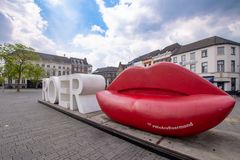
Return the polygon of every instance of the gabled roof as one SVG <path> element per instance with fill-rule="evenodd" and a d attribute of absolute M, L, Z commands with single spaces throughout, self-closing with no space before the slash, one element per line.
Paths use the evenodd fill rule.
<path fill-rule="evenodd" d="M 62 63 L 70 63 L 68 64 L 72 63 L 69 61 L 71 60 L 66 57 L 54 55 L 42 53 L 36 52 L 35 53 L 39 55 L 42 60 L 55 62 Z"/>
<path fill-rule="evenodd" d="M 83 64 L 88 65 L 87 59 L 85 57 L 84 59 L 71 57 L 70 58 L 71 61 L 74 60 L 80 63 L 81 64 Z"/>
<path fill-rule="evenodd" d="M 181 46 L 180 44 L 176 43 L 173 44 L 168 46 L 161 50 L 160 53 L 161 54 L 168 52 L 172 52 L 173 53 L 179 50 Z"/>
<path fill-rule="evenodd" d="M 118 68 L 123 68 L 124 69 L 128 67 L 128 64 L 122 64 L 120 61 L 119 64 Z"/>
<path fill-rule="evenodd" d="M 119 68 L 110 66 L 108 67 L 98 68 L 92 73 L 97 73 L 110 72 L 116 72 L 119 70 L 117 69 Z"/>
<path fill-rule="evenodd" d="M 175 43 L 173 44 L 168 46 L 161 50 L 156 50 L 151 52 L 138 57 L 134 59 L 130 62 L 128 63 L 130 64 L 141 61 L 148 59 L 149 59 L 160 54 L 167 53 L 165 52 L 169 51 L 174 53 L 182 46 L 177 43 Z"/>
<path fill-rule="evenodd" d="M 151 58 L 159 54 L 160 52 L 160 50 L 156 50 L 154 51 L 153 51 L 149 53 L 145 54 L 134 59 L 130 62 L 129 61 L 130 64 L 141 61 Z"/>
<path fill-rule="evenodd" d="M 196 42 L 191 43 L 186 45 L 181 46 L 181 48 L 175 53 L 173 54 L 175 55 L 183 53 L 188 52 L 199 49 L 204 48 L 215 45 L 227 44 L 238 45 L 240 46 L 240 43 L 229 40 L 216 36 L 212 37 L 211 37 L 204 39 L 200 40 Z"/>

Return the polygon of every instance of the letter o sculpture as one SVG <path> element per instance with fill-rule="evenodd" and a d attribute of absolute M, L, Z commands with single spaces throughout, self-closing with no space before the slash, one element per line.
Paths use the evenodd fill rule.
<path fill-rule="evenodd" d="M 59 81 L 59 77 L 50 77 L 48 85 L 48 99 L 50 103 L 58 103 L 58 97 Z"/>

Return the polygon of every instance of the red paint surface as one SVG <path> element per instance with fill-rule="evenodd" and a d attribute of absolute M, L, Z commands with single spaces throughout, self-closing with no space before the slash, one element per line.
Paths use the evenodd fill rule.
<path fill-rule="evenodd" d="M 198 75 L 178 65 L 171 63 L 163 62 L 147 68 L 139 67 L 131 67 L 127 69 L 118 76 L 106 90 L 97 93 L 97 99 L 102 110 L 104 112 L 111 118 L 117 122 L 157 134 L 173 136 L 188 136 L 200 133 L 213 127 L 220 123 L 231 111 L 236 101 L 229 95 Z"/>

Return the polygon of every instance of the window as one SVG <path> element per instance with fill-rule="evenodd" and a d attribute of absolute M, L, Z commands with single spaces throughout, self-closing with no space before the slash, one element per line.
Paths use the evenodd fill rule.
<path fill-rule="evenodd" d="M 183 62 L 186 61 L 186 55 L 182 55 L 181 58 L 182 63 Z"/>
<path fill-rule="evenodd" d="M 22 79 L 22 84 L 25 84 L 25 79 Z"/>
<path fill-rule="evenodd" d="M 58 66 L 59 69 L 61 69 L 61 66 Z"/>
<path fill-rule="evenodd" d="M 53 76 L 57 75 L 56 74 L 54 69 L 53 72 Z"/>
<path fill-rule="evenodd" d="M 231 72 L 235 72 L 235 61 L 233 60 L 231 60 Z"/>
<path fill-rule="evenodd" d="M 67 71 L 67 75 L 69 75 L 69 71 Z"/>
<path fill-rule="evenodd" d="M 61 76 L 61 71 L 58 71 L 58 76 Z"/>
<path fill-rule="evenodd" d="M 173 63 L 177 63 L 177 57 L 173 57 Z"/>
<path fill-rule="evenodd" d="M 217 72 L 224 72 L 224 60 L 218 60 L 217 63 Z"/>
<path fill-rule="evenodd" d="M 190 64 L 190 69 L 192 72 L 196 72 L 196 65 L 194 64 Z"/>
<path fill-rule="evenodd" d="M 209 56 L 207 54 L 207 50 L 202 50 L 201 53 L 201 57 L 203 58 Z"/>
<path fill-rule="evenodd" d="M 42 64 L 42 67 L 45 67 L 45 64 Z"/>
<path fill-rule="evenodd" d="M 190 54 L 190 60 L 195 60 L 195 52 L 191 53 Z"/>
<path fill-rule="evenodd" d="M 47 65 L 47 68 L 50 68 L 50 65 Z"/>
<path fill-rule="evenodd" d="M 231 47 L 231 55 L 235 55 L 235 47 Z"/>
<path fill-rule="evenodd" d="M 203 62 L 202 65 L 202 73 L 207 73 L 208 71 L 208 66 L 207 62 Z"/>
<path fill-rule="evenodd" d="M 65 66 L 63 66 L 63 69 L 65 69 Z"/>
<path fill-rule="evenodd" d="M 63 75 L 65 75 L 65 71 L 63 71 Z"/>
<path fill-rule="evenodd" d="M 217 55 L 224 55 L 224 47 L 217 47 Z"/>
<path fill-rule="evenodd" d="M 52 67 L 55 68 L 55 66 Z"/>
<path fill-rule="evenodd" d="M 236 90 L 236 78 L 231 78 L 231 90 L 234 91 Z"/>

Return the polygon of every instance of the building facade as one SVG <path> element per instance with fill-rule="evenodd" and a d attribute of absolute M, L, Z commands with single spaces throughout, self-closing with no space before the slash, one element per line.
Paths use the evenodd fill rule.
<path fill-rule="evenodd" d="M 93 73 L 94 74 L 102 75 L 105 79 L 106 87 L 110 84 L 111 84 L 112 81 L 116 78 L 118 69 L 117 67 L 103 67 L 105 68 L 100 68 L 96 69 Z"/>
<path fill-rule="evenodd" d="M 75 73 L 89 73 L 89 70 L 90 72 L 92 67 L 85 59 L 84 65 L 87 63 L 87 68 L 83 68 L 85 69 L 80 71 L 82 72 L 72 72 L 72 67 L 75 66 L 75 65 L 72 60 L 72 59 L 81 60 L 77 58 L 69 58 L 62 56 L 47 54 L 43 53 L 35 52 L 41 58 L 37 61 L 32 61 L 32 63 L 38 65 L 44 69 L 46 74 L 46 77 L 55 76 L 67 75 Z M 25 79 L 24 76 L 21 80 L 20 84 L 21 88 L 31 88 L 35 87 L 31 80 Z M 8 88 L 16 88 L 17 82 L 16 80 L 12 79 L 6 79 L 5 82 L 5 87 Z M 41 87 L 41 83 L 39 83 L 39 87 Z"/>
<path fill-rule="evenodd" d="M 181 46 L 177 43 L 170 45 L 166 47 L 161 50 L 156 50 L 149 53 L 148 53 L 136 58 L 127 64 L 137 66 L 142 66 L 147 67 L 153 65 L 153 64 L 165 61 L 166 62 L 170 62 L 172 54 L 176 53 L 180 48 Z"/>
<path fill-rule="evenodd" d="M 240 50 L 240 44 L 220 37 L 215 36 L 182 46 L 179 51 L 171 56 L 171 61 L 178 64 L 183 66 L 188 69 L 198 74 L 220 88 L 228 92 L 235 92 L 239 89 L 239 85 L 240 72 L 239 68 Z"/>
<path fill-rule="evenodd" d="M 92 65 L 88 64 L 87 60 L 86 58 L 82 59 L 70 57 L 71 65 L 71 72 L 74 73 L 91 73 L 92 71 Z"/>
<path fill-rule="evenodd" d="M 130 65 L 143 66 L 148 67 L 155 63 L 166 61 L 175 63 L 180 65 L 198 74 L 204 78 L 208 80 L 218 87 L 230 93 L 234 93 L 240 89 L 240 43 L 229 40 L 216 36 L 214 36 L 195 42 L 185 45 L 180 45 L 177 43 L 166 47 L 162 50 L 157 50 L 146 54 L 134 59 L 133 61 L 129 62 Z"/>
<path fill-rule="evenodd" d="M 127 64 L 123 64 L 120 62 L 118 67 L 116 75 L 118 76 L 121 72 L 125 70 L 128 66 Z"/>

